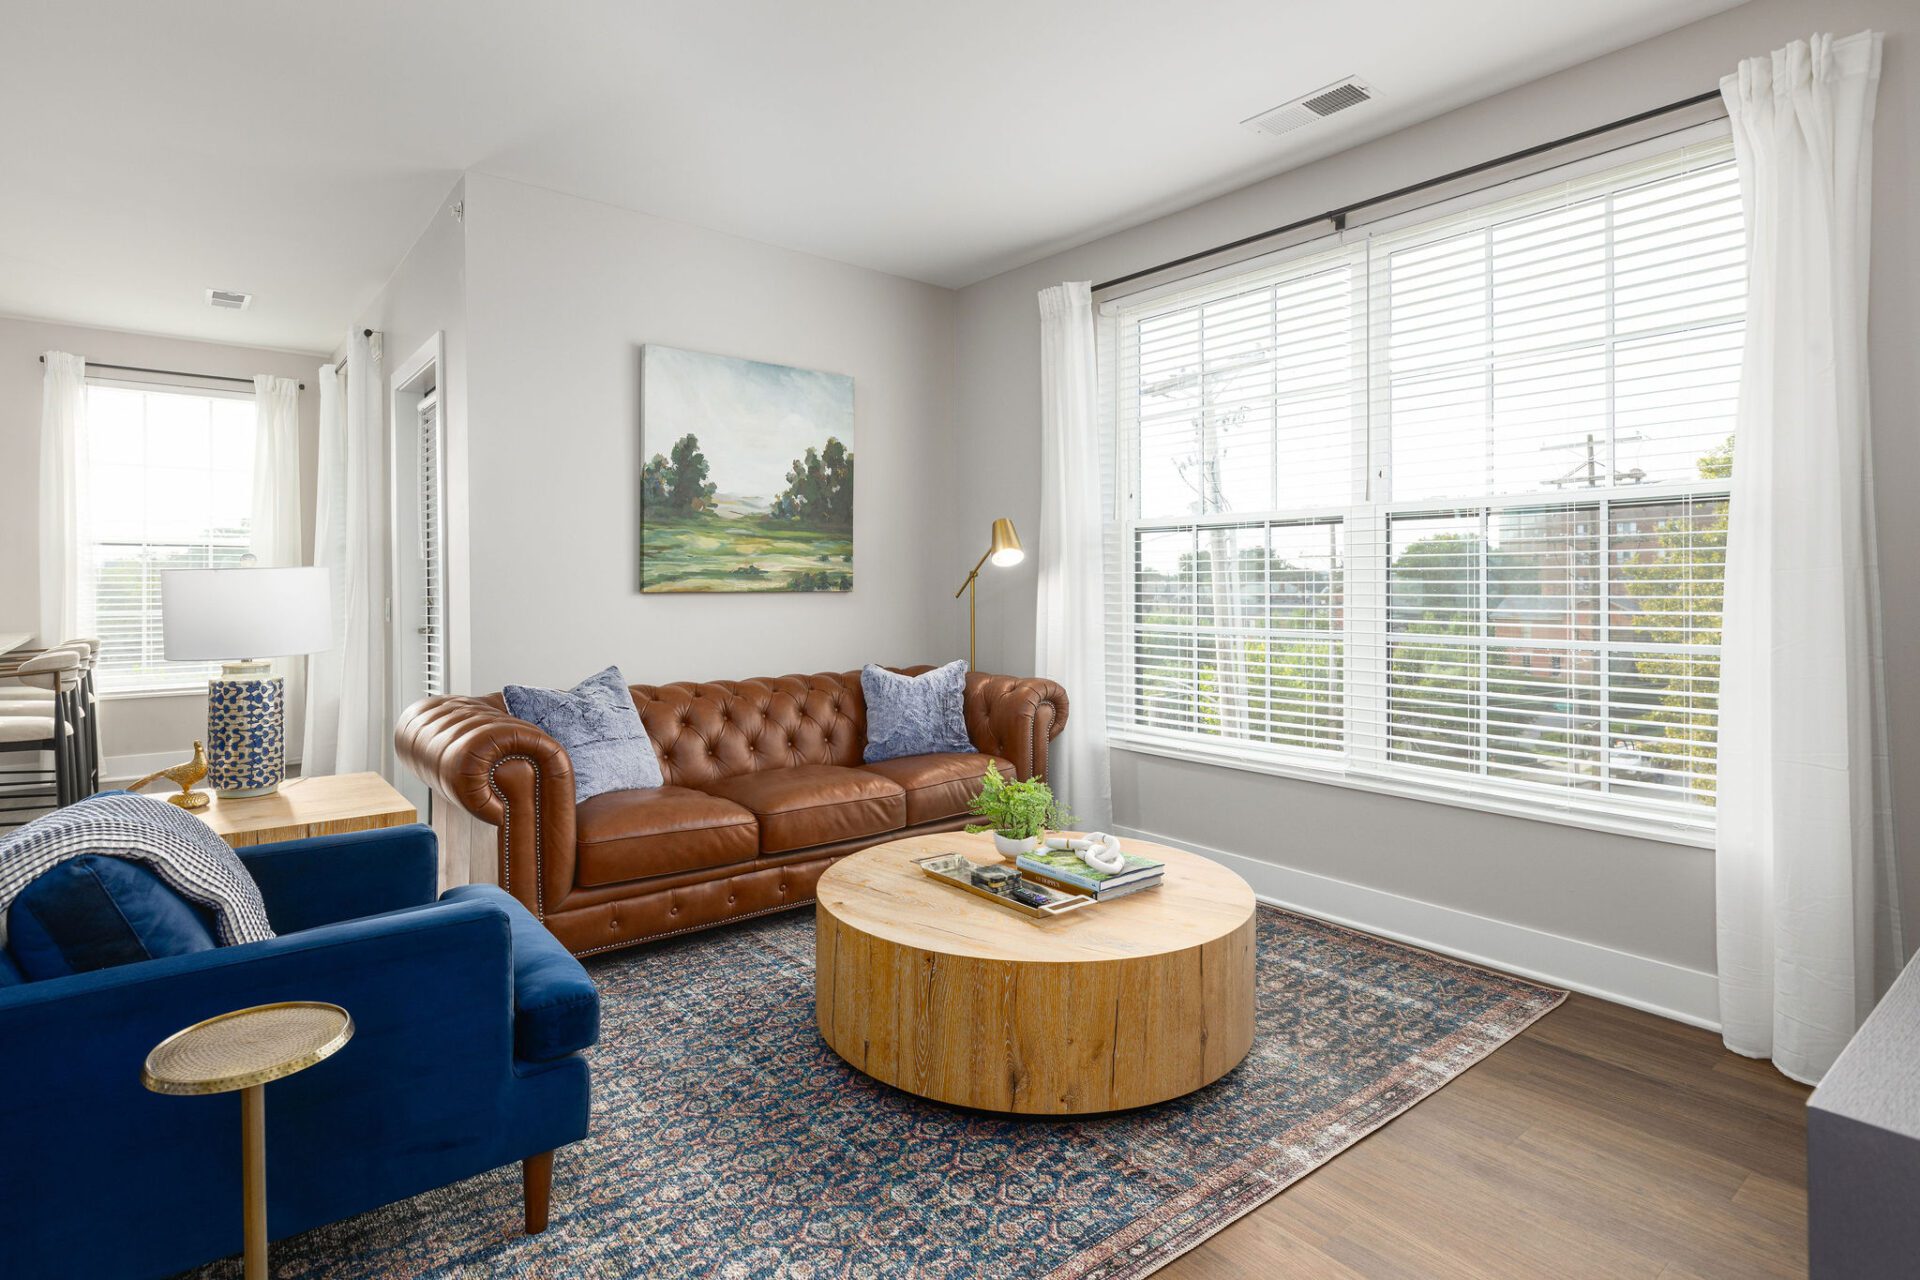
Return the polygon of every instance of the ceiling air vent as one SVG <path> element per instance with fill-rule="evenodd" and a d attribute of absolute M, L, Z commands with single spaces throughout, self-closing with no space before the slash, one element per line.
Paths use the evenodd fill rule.
<path fill-rule="evenodd" d="M 1275 136 L 1287 134 L 1303 126 L 1371 100 L 1373 95 L 1369 86 L 1356 77 L 1348 77 L 1313 92 L 1242 121 L 1243 126 L 1260 133 Z"/>
<path fill-rule="evenodd" d="M 206 299 L 209 305 L 218 309 L 245 310 L 250 306 L 252 295 L 242 292 L 213 289 L 206 289 Z"/>

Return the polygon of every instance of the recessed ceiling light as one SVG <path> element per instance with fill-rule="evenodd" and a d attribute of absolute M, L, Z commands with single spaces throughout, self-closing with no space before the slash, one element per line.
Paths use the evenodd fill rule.
<path fill-rule="evenodd" d="M 208 288 L 205 292 L 208 305 L 219 309 L 244 310 L 250 306 L 253 296 L 249 293 Z"/>

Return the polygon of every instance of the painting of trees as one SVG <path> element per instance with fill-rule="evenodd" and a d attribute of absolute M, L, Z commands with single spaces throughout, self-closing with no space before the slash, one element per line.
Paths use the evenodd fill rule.
<path fill-rule="evenodd" d="M 708 480 L 709 464 L 702 453 L 696 436 L 689 434 L 674 443 L 671 460 L 672 472 L 668 487 L 669 504 L 678 511 L 703 511 L 717 493 L 717 486 Z"/>
<path fill-rule="evenodd" d="M 808 447 L 803 456 L 794 461 L 788 473 L 786 490 L 776 498 L 769 513 L 771 518 L 815 528 L 852 531 L 854 459 L 852 452 L 837 438 L 829 437 L 822 449 Z"/>
<path fill-rule="evenodd" d="M 717 486 L 708 480 L 709 464 L 702 453 L 696 436 L 687 434 L 673 444 L 671 459 L 658 453 L 647 463 L 642 472 L 642 494 L 644 503 L 661 511 L 690 512 L 705 510 L 715 497 Z"/>
<path fill-rule="evenodd" d="M 673 467 L 664 454 L 657 453 L 643 467 L 641 484 L 643 507 L 663 509 L 667 506 Z"/>
<path fill-rule="evenodd" d="M 651 345 L 642 348 L 642 427 L 640 589 L 644 592 L 850 592 L 853 584 L 853 381 L 849 376 Z"/>

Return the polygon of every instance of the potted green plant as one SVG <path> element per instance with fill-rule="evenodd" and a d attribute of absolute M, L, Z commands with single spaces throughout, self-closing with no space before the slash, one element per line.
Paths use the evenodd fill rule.
<path fill-rule="evenodd" d="M 1011 859 L 1036 850 L 1047 830 L 1070 826 L 1073 820 L 1071 815 L 1059 804 L 1049 786 L 1039 779 L 1011 780 L 1003 776 L 994 764 L 989 763 L 981 791 L 972 801 L 968 812 L 986 821 L 966 828 L 969 833 L 993 832 L 996 849 L 1006 858 Z"/>

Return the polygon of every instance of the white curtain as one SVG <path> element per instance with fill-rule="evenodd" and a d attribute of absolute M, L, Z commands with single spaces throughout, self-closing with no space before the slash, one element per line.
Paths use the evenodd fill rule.
<path fill-rule="evenodd" d="M 39 568 L 40 594 L 38 625 L 40 645 L 50 646 L 91 634 L 92 600 L 88 542 L 87 497 L 89 460 L 86 430 L 86 364 L 80 356 L 49 350 L 44 357 L 39 484 L 40 506 Z"/>
<path fill-rule="evenodd" d="M 1042 498 L 1038 549 L 1036 672 L 1063 685 L 1071 702 L 1071 723 L 1050 753 L 1050 780 L 1083 829 L 1106 829 L 1111 823 L 1111 784 L 1105 720 L 1106 677 L 1102 547 L 1107 523 L 1102 510 L 1095 327 L 1089 283 L 1072 281 L 1040 291 L 1042 407 L 1041 474 Z"/>
<path fill-rule="evenodd" d="M 392 774 L 389 761 L 391 725 L 386 693 L 388 576 L 385 430 L 381 404 L 383 383 L 380 336 L 355 332 L 349 340 L 346 371 L 330 364 L 319 371 L 320 427 L 314 562 L 333 571 L 335 644 L 329 651 L 309 657 L 302 767 L 304 776 L 370 771 Z"/>
<path fill-rule="evenodd" d="M 301 540 L 301 501 L 299 459 L 299 383 L 293 379 L 259 374 L 254 379 L 256 426 L 249 550 L 257 565 L 271 567 L 303 565 Z M 272 660 L 275 671 L 284 678 L 288 702 L 304 702 L 304 658 L 280 657 Z"/>
<path fill-rule="evenodd" d="M 1721 86 L 1732 120 L 1749 235 L 1749 293 L 1727 548 L 1718 783 L 1718 965 L 1723 1036 L 1735 1052 L 1772 1059 L 1781 1072 L 1808 1083 L 1819 1081 L 1898 968 L 1900 951 L 1886 767 L 1866 353 L 1871 134 L 1880 61 L 1878 33 L 1837 40 L 1821 35 L 1743 64 Z"/>
<path fill-rule="evenodd" d="M 256 422 L 250 549 L 258 566 L 296 566 L 301 564 L 301 499 L 299 477 L 299 384 L 293 379 L 263 375 L 254 377 Z"/>

